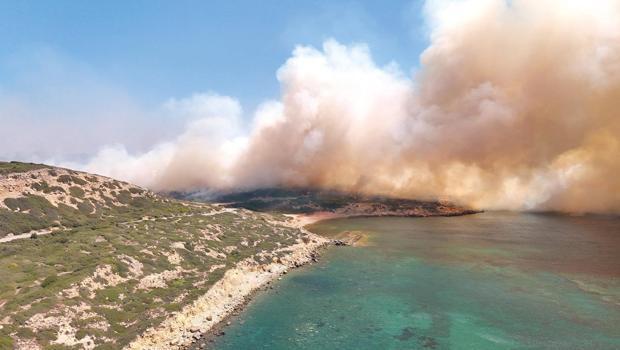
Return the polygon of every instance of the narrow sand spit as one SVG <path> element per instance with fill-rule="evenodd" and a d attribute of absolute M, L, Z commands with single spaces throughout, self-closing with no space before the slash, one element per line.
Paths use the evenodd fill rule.
<path fill-rule="evenodd" d="M 253 292 L 285 273 L 288 269 L 300 266 L 312 260 L 317 250 L 329 243 L 328 239 L 306 232 L 311 240 L 307 243 L 299 243 L 279 250 L 286 253 L 279 261 L 268 264 L 259 264 L 252 260 L 248 259 L 241 261 L 233 268 L 227 271 L 224 276 L 209 289 L 207 293 L 177 313 L 172 315 L 158 326 L 147 330 L 124 349 L 139 350 L 155 350 L 182 349 L 192 344 L 194 337 L 205 333 L 210 329 L 232 313 L 235 309 L 243 304 L 248 296 Z"/>
<path fill-rule="evenodd" d="M 304 226 L 312 224 L 316 222 L 324 220 L 331 219 L 346 217 L 346 215 L 338 214 L 338 213 L 323 211 L 325 212 L 317 212 L 310 214 L 285 214 L 285 216 L 292 218 L 292 225 L 296 227 L 303 228 Z"/>

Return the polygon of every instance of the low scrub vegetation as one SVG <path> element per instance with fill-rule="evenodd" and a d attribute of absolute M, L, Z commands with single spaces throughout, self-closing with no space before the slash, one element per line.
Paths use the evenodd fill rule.
<path fill-rule="evenodd" d="M 26 232 L 33 230 L 56 228 L 53 232 L 32 233 L 32 238 L 0 243 L 0 349 L 11 349 L 17 341 L 32 341 L 47 349 L 74 349 L 71 343 L 92 342 L 95 349 L 120 349 L 152 325 L 157 325 L 171 313 L 194 301 L 222 277 L 225 271 L 243 259 L 253 259 L 259 262 L 269 262 L 281 253 L 265 254 L 306 239 L 302 231 L 288 226 L 285 217 L 252 212 L 244 209 L 228 209 L 213 205 L 178 201 L 161 198 L 141 189 L 112 180 L 72 173 L 68 178 L 68 194 L 76 204 L 52 203 L 44 194 L 51 185 L 34 178 L 37 192 L 3 200 L 5 208 L 0 208 L 0 234 Z M 54 178 L 65 175 L 61 169 L 51 169 Z M 72 178 L 87 179 L 82 186 Z M 111 191 L 98 192 L 99 185 Z M 65 342 L 57 342 L 61 333 Z"/>

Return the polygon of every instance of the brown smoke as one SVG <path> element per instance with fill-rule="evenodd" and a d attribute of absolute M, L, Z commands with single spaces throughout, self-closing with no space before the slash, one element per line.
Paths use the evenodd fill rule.
<path fill-rule="evenodd" d="M 146 154 L 133 157 L 119 151 L 104 150 L 86 169 L 108 173 L 160 189 L 222 188 L 285 185 L 316 186 L 413 197 L 449 199 L 482 208 L 558 210 L 576 212 L 620 212 L 620 2 L 616 0 L 579 1 L 567 0 L 473 0 L 465 1 L 430 1 L 427 7 L 431 43 L 421 56 L 421 67 L 412 79 L 402 74 L 396 66 L 377 67 L 364 45 L 344 46 L 330 39 L 321 50 L 299 46 L 277 73 L 283 91 L 281 101 L 270 101 L 257 110 L 250 133 L 237 131 L 241 110 L 205 111 L 204 125 L 190 125 L 183 136 Z M 225 136 L 220 132 L 221 124 L 208 122 L 224 119 Z M 148 174 L 139 171 L 148 165 Z"/>

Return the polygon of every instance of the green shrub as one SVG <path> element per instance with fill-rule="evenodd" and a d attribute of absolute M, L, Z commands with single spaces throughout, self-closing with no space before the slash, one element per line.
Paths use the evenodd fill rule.
<path fill-rule="evenodd" d="M 69 190 L 70 194 L 74 197 L 81 198 L 83 198 L 85 194 L 84 190 L 82 188 L 75 186 L 73 186 L 69 188 Z"/>
<path fill-rule="evenodd" d="M 77 204 L 78 208 L 78 210 L 83 214 L 87 215 L 92 213 L 95 208 L 89 200 L 85 200 Z"/>
<path fill-rule="evenodd" d="M 87 181 L 84 180 L 78 177 L 72 176 L 72 181 L 76 184 L 83 186 L 87 184 Z"/>
<path fill-rule="evenodd" d="M 62 183 L 71 184 L 72 182 L 71 176 L 69 175 L 64 174 L 57 177 L 57 181 Z"/>
<path fill-rule="evenodd" d="M 142 189 L 134 187 L 133 187 L 129 189 L 130 193 L 133 194 L 142 194 L 144 191 Z"/>
<path fill-rule="evenodd" d="M 45 288 L 54 283 L 58 280 L 57 279 L 56 275 L 52 275 L 47 277 L 42 281 L 41 286 L 43 288 Z"/>
<path fill-rule="evenodd" d="M 11 337 L 2 335 L 1 337 L 0 335 L 0 350 L 8 350 L 13 349 L 13 345 L 14 343 L 12 338 Z"/>
<path fill-rule="evenodd" d="M 45 181 L 39 181 L 41 182 L 33 183 L 30 187 L 37 191 L 44 191 L 49 188 L 49 184 Z"/>
<path fill-rule="evenodd" d="M 129 201 L 130 203 L 132 197 L 130 192 L 126 190 L 122 190 L 117 196 L 117 199 L 120 203 L 125 204 L 129 204 Z"/>
<path fill-rule="evenodd" d="M 10 162 L 0 162 L 0 175 L 6 175 L 14 173 L 21 173 L 48 167 L 48 166 L 40 164 L 30 163 L 25 163 L 12 161 Z"/>

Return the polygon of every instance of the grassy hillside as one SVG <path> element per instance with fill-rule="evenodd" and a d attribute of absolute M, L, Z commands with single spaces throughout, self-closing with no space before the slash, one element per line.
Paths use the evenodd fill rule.
<path fill-rule="evenodd" d="M 48 168 L 47 165 L 31 163 L 16 162 L 0 162 L 0 175 L 15 174 L 43 168 Z"/>
<path fill-rule="evenodd" d="M 8 163 L 0 162 L 0 238 L 12 234 L 18 234 L 34 230 L 71 228 L 98 224 L 103 220 L 117 222 L 133 218 L 142 214 L 157 216 L 165 215 L 171 211 L 184 210 L 180 204 L 161 199 L 146 190 L 127 183 L 104 177 L 58 168 L 54 168 L 42 165 L 12 162 Z"/>
<path fill-rule="evenodd" d="M 0 238 L 26 233 L 28 238 L 0 242 L 0 349 L 43 347 L 47 349 L 120 349 L 148 327 L 158 324 L 171 313 L 177 311 L 200 296 L 231 267 L 247 257 L 259 263 L 276 259 L 286 251 L 281 248 L 309 239 L 301 230 L 291 227 L 286 217 L 210 205 L 166 199 L 133 185 L 100 176 L 40 165 L 17 163 L 0 163 Z M 38 234 L 30 234 L 31 230 L 40 230 Z"/>

